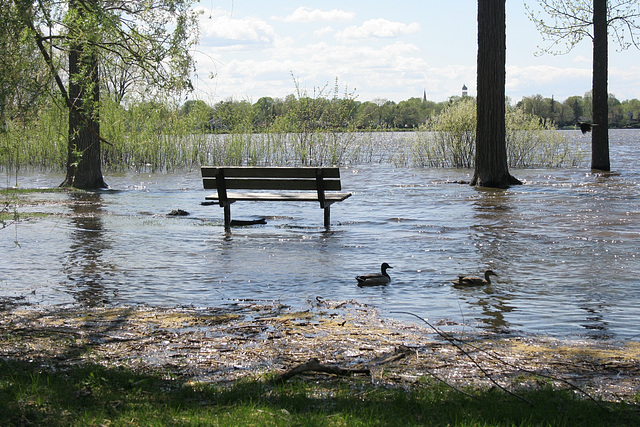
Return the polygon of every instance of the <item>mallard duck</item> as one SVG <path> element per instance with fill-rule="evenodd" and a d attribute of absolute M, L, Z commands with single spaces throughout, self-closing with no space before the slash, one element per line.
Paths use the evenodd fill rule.
<path fill-rule="evenodd" d="M 390 265 L 385 262 L 381 266 L 381 273 L 373 273 L 357 276 L 356 279 L 358 282 L 358 286 L 370 286 L 386 284 L 391 280 L 389 275 L 387 273 L 387 269 L 393 269 Z"/>
<path fill-rule="evenodd" d="M 491 270 L 486 270 L 484 275 L 484 279 L 478 277 L 464 276 L 459 276 L 457 280 L 451 282 L 456 286 L 478 286 L 491 284 L 490 276 L 497 276 L 497 274 Z"/>

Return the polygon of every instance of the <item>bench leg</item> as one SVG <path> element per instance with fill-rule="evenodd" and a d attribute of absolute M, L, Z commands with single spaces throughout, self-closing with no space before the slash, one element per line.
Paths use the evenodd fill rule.
<path fill-rule="evenodd" d="M 329 227 L 330 229 L 330 206 L 328 206 L 324 208 L 324 227 L 328 229 Z"/>
<path fill-rule="evenodd" d="M 230 205 L 225 205 L 224 208 L 224 223 L 225 231 L 230 231 L 231 227 L 231 216 Z"/>

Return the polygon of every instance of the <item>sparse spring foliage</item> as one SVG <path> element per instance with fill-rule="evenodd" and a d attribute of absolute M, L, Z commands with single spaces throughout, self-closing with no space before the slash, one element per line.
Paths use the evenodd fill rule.
<path fill-rule="evenodd" d="M 102 135 L 112 143 L 103 149 L 103 165 L 106 171 L 173 171 L 197 168 L 202 164 L 253 165 L 340 165 L 379 162 L 389 162 L 402 166 L 472 168 L 475 145 L 475 99 L 467 98 L 452 103 L 417 132 L 374 132 L 357 130 L 349 99 L 319 99 L 303 96 L 301 104 L 296 106 L 297 97 L 289 99 L 292 111 L 276 118 L 270 126 L 262 126 L 257 133 L 242 119 L 224 133 L 213 133 L 207 125 L 213 112 L 200 102 L 184 108 L 167 99 L 148 100 L 132 103 L 126 108 L 111 100 L 103 99 L 101 107 Z M 67 153 L 66 142 L 67 123 L 64 119 L 64 109 L 52 104 L 40 110 L 39 117 L 25 127 L 10 121 L 2 138 L 0 153 L 0 169 L 15 172 L 30 169 L 64 171 Z M 566 143 L 560 133 L 552 132 L 553 124 L 525 112 L 520 108 L 507 106 L 506 119 L 506 140 L 509 165 L 513 167 L 550 167 L 573 166 L 582 160 L 582 153 Z M 307 118 L 308 123 L 299 123 L 297 117 Z"/>

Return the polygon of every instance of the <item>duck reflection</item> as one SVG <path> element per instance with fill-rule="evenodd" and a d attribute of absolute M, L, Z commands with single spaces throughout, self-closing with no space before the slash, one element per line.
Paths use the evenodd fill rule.
<path fill-rule="evenodd" d="M 102 199 L 100 193 L 70 193 L 71 227 L 70 244 L 62 262 L 64 270 L 69 280 L 65 283 L 74 298 L 80 303 L 89 307 L 110 303 L 110 298 L 114 296 L 114 292 L 108 292 L 105 288 L 106 276 L 112 276 L 116 266 L 104 261 L 104 251 L 111 249 L 111 243 L 105 237 L 102 216 Z"/>
<path fill-rule="evenodd" d="M 598 295 L 585 295 L 580 299 L 584 300 L 577 306 L 584 312 L 585 319 L 581 321 L 580 325 L 586 330 L 586 335 L 593 339 L 607 340 L 613 337 L 609 329 L 609 323 L 605 314 L 610 312 L 610 308 L 608 304 L 602 300 L 602 296 Z"/>

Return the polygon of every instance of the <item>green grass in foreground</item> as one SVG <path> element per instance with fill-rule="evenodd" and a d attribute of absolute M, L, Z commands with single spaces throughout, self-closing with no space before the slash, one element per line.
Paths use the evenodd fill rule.
<path fill-rule="evenodd" d="M 368 378 L 326 379 L 316 382 L 296 380 L 281 386 L 273 386 L 260 381 L 242 381 L 228 388 L 202 384 L 186 384 L 180 380 L 93 365 L 67 368 L 46 372 L 37 363 L 0 361 L 0 425 L 79 425 L 235 425 L 283 425 L 334 426 L 341 425 L 472 425 L 477 426 L 492 425 L 513 426 L 640 425 L 640 416 L 636 405 L 605 403 L 606 409 L 590 401 L 576 398 L 568 391 L 551 389 L 523 392 L 523 396 L 532 402 L 533 407 L 516 398 L 495 390 L 468 390 L 474 397 L 469 397 L 442 385 L 429 382 L 414 387 L 409 391 L 398 388 L 373 387 Z"/>

